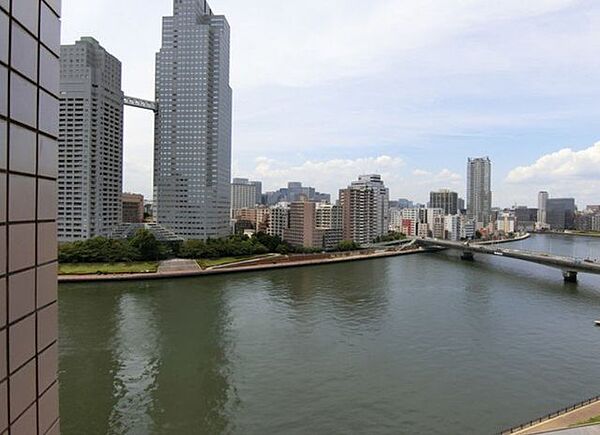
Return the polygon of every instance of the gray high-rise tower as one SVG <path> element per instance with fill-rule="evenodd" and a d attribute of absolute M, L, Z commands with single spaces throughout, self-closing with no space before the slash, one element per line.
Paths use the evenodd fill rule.
<path fill-rule="evenodd" d="M 468 159 L 467 182 L 467 213 L 469 218 L 474 220 L 478 223 L 486 225 L 490 222 L 491 216 L 492 201 L 491 180 L 491 162 L 489 157 L 482 158 Z"/>
<path fill-rule="evenodd" d="M 72 45 L 61 46 L 60 74 L 59 188 L 58 193 L 58 238 L 62 241 L 86 239 L 96 236 L 108 236 L 113 229 L 121 223 L 122 214 L 123 118 L 123 93 L 121 89 L 121 62 L 110 54 L 93 38 L 84 37 Z"/>
<path fill-rule="evenodd" d="M 173 0 L 173 16 L 163 17 L 162 46 L 156 58 L 156 101 L 157 105 L 154 165 L 154 197 L 158 222 L 184 238 L 201 239 L 220 237 L 228 235 L 230 226 L 230 194 L 232 93 L 229 83 L 230 28 L 225 16 L 214 15 L 205 0 Z"/>

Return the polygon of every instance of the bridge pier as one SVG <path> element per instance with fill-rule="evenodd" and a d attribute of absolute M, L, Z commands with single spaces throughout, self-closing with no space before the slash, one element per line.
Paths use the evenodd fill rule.
<path fill-rule="evenodd" d="M 578 281 L 578 273 L 574 271 L 563 271 L 563 277 L 565 282 L 568 283 L 577 283 Z"/>
<path fill-rule="evenodd" d="M 461 259 L 465 261 L 474 261 L 474 255 L 472 251 L 464 251 L 461 255 Z"/>

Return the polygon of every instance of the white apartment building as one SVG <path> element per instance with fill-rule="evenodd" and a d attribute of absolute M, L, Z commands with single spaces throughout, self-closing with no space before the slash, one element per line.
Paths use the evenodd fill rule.
<path fill-rule="evenodd" d="M 460 241 L 461 237 L 461 215 L 448 215 L 444 217 L 445 225 L 446 239 L 453 241 Z"/>
<path fill-rule="evenodd" d="M 121 89 L 121 62 L 110 54 L 93 38 L 84 37 L 72 45 L 61 46 L 60 71 L 60 100 L 58 166 L 58 241 L 72 241 L 107 235 L 122 222 L 122 217 L 123 116 L 123 93 Z"/>
<path fill-rule="evenodd" d="M 289 228 L 289 215 L 290 211 L 288 203 L 278 203 L 278 204 L 270 208 L 270 218 L 267 233 L 272 236 L 278 236 L 283 239 L 285 231 Z"/>
<path fill-rule="evenodd" d="M 385 185 L 380 175 L 376 174 L 369 174 L 359 176 L 358 180 L 351 183 L 351 188 L 368 188 L 373 189 L 376 206 L 376 223 L 375 232 L 377 236 L 387 235 L 389 228 L 389 222 L 390 218 L 389 213 L 389 189 L 385 187 Z"/>

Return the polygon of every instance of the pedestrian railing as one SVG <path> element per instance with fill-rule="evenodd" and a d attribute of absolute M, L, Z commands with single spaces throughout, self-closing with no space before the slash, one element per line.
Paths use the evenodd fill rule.
<path fill-rule="evenodd" d="M 539 424 L 552 419 L 581 408 L 600 401 L 600 395 L 599 395 L 576 404 L 560 410 L 539 418 L 509 429 L 500 432 L 500 435 L 504 435 L 513 434 L 528 428 Z"/>

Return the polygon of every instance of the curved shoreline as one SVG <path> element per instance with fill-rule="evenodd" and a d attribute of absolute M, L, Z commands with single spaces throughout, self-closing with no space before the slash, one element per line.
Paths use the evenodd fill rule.
<path fill-rule="evenodd" d="M 431 252 L 436 251 L 431 249 L 416 248 L 411 250 L 401 251 L 391 251 L 336 257 L 324 259 L 317 259 L 266 264 L 261 264 L 237 267 L 233 265 L 228 268 L 224 267 L 215 269 L 148 273 L 100 275 L 58 275 L 58 283 L 75 283 L 98 282 L 127 281 L 136 281 L 183 278 L 229 274 L 261 271 L 265 270 L 293 268 L 324 265 L 347 262 L 360 261 Z"/>

